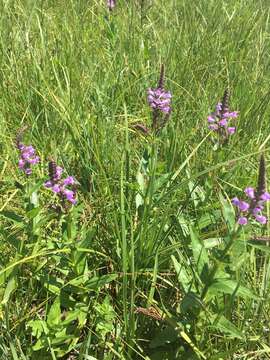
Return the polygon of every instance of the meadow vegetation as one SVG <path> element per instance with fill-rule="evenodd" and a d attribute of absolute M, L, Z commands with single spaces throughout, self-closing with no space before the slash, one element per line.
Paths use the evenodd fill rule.
<path fill-rule="evenodd" d="M 0 5 L 0 150 L 0 360 L 52 360 L 138 359 L 169 360 L 270 359 L 270 234 L 267 177 L 269 172 L 270 108 L 270 49 L 269 4 L 263 0 L 117 0 L 111 10 L 104 0 L 3 0 Z M 234 126 L 227 129 L 227 118 Z"/>

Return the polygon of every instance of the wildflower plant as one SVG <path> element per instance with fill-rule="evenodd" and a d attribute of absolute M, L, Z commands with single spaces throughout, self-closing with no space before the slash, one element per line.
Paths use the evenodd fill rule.
<path fill-rule="evenodd" d="M 223 145 L 228 142 L 229 137 L 234 134 L 235 134 L 236 130 L 236 125 L 233 121 L 238 117 L 238 111 L 230 111 L 229 106 L 229 100 L 230 94 L 227 88 L 224 93 L 223 100 L 216 105 L 216 110 L 209 115 L 207 119 L 208 121 L 208 128 L 217 134 L 219 139 L 219 144 Z"/>
<path fill-rule="evenodd" d="M 256 189 L 252 187 L 247 187 L 244 191 L 246 198 L 245 200 L 242 200 L 237 197 L 232 198 L 232 203 L 237 209 L 238 215 L 237 213 L 238 221 L 237 219 L 239 225 L 247 225 L 249 220 L 253 219 L 261 224 L 267 224 L 267 217 L 263 215 L 264 206 L 266 202 L 270 200 L 270 196 L 269 192 L 265 191 L 266 187 L 265 182 L 265 162 L 263 154 L 260 159 L 259 173 L 258 180 L 257 188 Z"/>

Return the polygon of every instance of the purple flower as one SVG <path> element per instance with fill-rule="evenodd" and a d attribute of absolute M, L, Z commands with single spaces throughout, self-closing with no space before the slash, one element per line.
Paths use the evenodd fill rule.
<path fill-rule="evenodd" d="M 230 135 L 234 134 L 236 130 L 236 127 L 227 127 L 227 130 Z"/>
<path fill-rule="evenodd" d="M 267 219 L 262 213 L 264 207 L 263 203 L 270 200 L 270 194 L 267 192 L 265 192 L 261 195 L 259 195 L 259 191 L 257 191 L 252 187 L 247 187 L 244 191 L 248 199 L 248 201 L 239 200 L 236 196 L 231 201 L 233 205 L 237 207 L 238 211 L 238 225 L 246 225 L 248 222 L 248 218 L 251 217 L 261 224 L 267 224 Z"/>
<path fill-rule="evenodd" d="M 72 190 L 67 188 L 67 186 L 73 186 L 73 188 L 75 184 L 75 180 L 72 176 L 68 176 L 68 177 L 64 179 L 60 178 L 62 177 L 63 170 L 61 167 L 57 166 L 55 162 L 50 160 L 49 165 L 49 173 L 50 179 L 44 183 L 45 188 L 49 188 L 55 193 L 63 200 L 66 200 L 74 204 L 77 202 L 75 197 L 76 193 L 74 189 Z"/>
<path fill-rule="evenodd" d="M 226 140 L 229 136 L 234 134 L 236 130 L 236 126 L 230 126 L 231 119 L 234 119 L 238 117 L 238 112 L 236 111 L 229 111 L 229 105 L 228 107 L 229 97 L 229 93 L 227 89 L 224 94 L 222 102 L 219 102 L 216 106 L 216 107 L 215 111 L 210 114 L 207 119 L 210 124 L 208 127 L 209 129 L 214 131 L 218 133 L 223 139 L 224 140 Z"/>
<path fill-rule="evenodd" d="M 65 190 L 64 188 L 63 193 L 68 201 L 69 201 L 73 204 L 77 203 L 76 202 L 75 195 L 74 191 L 66 189 Z"/>
<path fill-rule="evenodd" d="M 210 130 L 218 130 L 218 125 L 216 124 L 210 124 L 209 127 Z"/>
<path fill-rule="evenodd" d="M 27 176 L 31 175 L 32 171 L 31 167 L 32 165 L 36 165 L 40 160 L 39 156 L 36 155 L 36 152 L 33 146 L 31 145 L 28 146 L 23 144 L 20 140 L 18 140 L 16 145 L 20 153 L 20 158 L 18 162 L 18 165 L 19 169 L 23 171 Z"/>
<path fill-rule="evenodd" d="M 256 220 L 260 223 L 262 224 L 266 224 L 267 222 L 267 218 L 265 216 L 261 215 L 255 215 Z"/>
<path fill-rule="evenodd" d="M 107 0 L 107 5 L 110 11 L 112 11 L 114 8 L 116 4 L 116 0 Z"/>
<path fill-rule="evenodd" d="M 261 196 L 260 199 L 264 201 L 269 201 L 270 199 L 270 194 L 268 192 L 264 192 Z"/>
<path fill-rule="evenodd" d="M 239 217 L 238 222 L 239 225 L 246 225 L 248 221 L 246 217 Z"/>
<path fill-rule="evenodd" d="M 231 200 L 232 204 L 238 207 L 240 202 L 240 200 L 236 197 Z"/>
<path fill-rule="evenodd" d="M 171 104 L 171 99 L 172 95 L 168 90 L 168 92 L 161 88 L 157 88 L 155 89 L 148 89 L 147 94 L 148 92 L 148 102 L 150 106 L 153 110 L 159 110 L 164 113 L 166 114 L 170 113 L 171 109 L 170 102 Z"/>
<path fill-rule="evenodd" d="M 244 191 L 247 196 L 252 199 L 256 198 L 255 197 L 255 192 L 254 188 L 250 187 L 247 187 Z"/>
<path fill-rule="evenodd" d="M 71 176 L 69 176 L 63 180 L 63 184 L 66 185 L 73 185 L 75 182 L 74 178 Z"/>
<path fill-rule="evenodd" d="M 246 202 L 244 201 L 239 201 L 238 207 L 240 211 L 245 212 L 249 209 L 250 205 Z"/>
<path fill-rule="evenodd" d="M 227 127 L 228 123 L 227 119 L 223 118 L 225 119 L 220 120 L 218 124 L 223 127 Z"/>

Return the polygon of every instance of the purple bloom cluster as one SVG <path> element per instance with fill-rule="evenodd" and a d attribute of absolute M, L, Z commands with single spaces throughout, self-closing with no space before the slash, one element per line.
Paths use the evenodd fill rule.
<path fill-rule="evenodd" d="M 234 134 L 236 130 L 236 126 L 229 126 L 229 123 L 230 119 L 234 119 L 238 117 L 238 112 L 236 111 L 231 111 L 233 112 L 228 111 L 224 112 L 222 110 L 222 103 L 218 103 L 216 106 L 216 111 L 212 113 L 208 116 L 209 129 L 215 131 L 225 131 L 229 135 L 230 135 Z"/>
<path fill-rule="evenodd" d="M 110 11 L 112 11 L 116 4 L 116 0 L 107 0 L 107 5 Z"/>
<path fill-rule="evenodd" d="M 160 88 L 153 89 L 149 88 L 147 92 L 148 96 L 148 102 L 150 106 L 153 110 L 159 110 L 165 114 L 166 114 L 170 113 L 171 109 L 171 100 L 172 96 L 170 92 L 168 91 L 163 90 L 165 89 L 158 87 Z"/>
<path fill-rule="evenodd" d="M 260 195 L 257 194 L 255 189 L 251 187 L 247 187 L 244 191 L 249 201 L 240 200 L 236 197 L 232 199 L 232 204 L 237 207 L 240 215 L 238 219 L 238 224 L 243 225 L 247 225 L 249 217 L 254 217 L 256 221 L 262 224 L 267 224 L 267 219 L 262 213 L 264 206 L 265 202 L 270 200 L 270 195 L 268 192 L 264 192 Z"/>
<path fill-rule="evenodd" d="M 49 169 L 50 179 L 44 183 L 45 187 L 50 188 L 53 192 L 57 194 L 63 199 L 65 199 L 74 204 L 77 202 L 75 196 L 76 195 L 75 191 L 67 188 L 67 186 L 71 186 L 75 184 L 75 179 L 71 176 L 69 176 L 63 179 L 62 178 L 63 169 L 59 166 L 57 166 L 52 160 L 49 164 Z"/>
<path fill-rule="evenodd" d="M 40 160 L 39 156 L 36 155 L 36 152 L 32 145 L 27 146 L 20 142 L 17 142 L 17 147 L 20 152 L 20 157 L 18 165 L 19 169 L 21 169 L 26 175 L 30 175 L 32 173 L 32 169 L 31 166 L 37 164 Z"/>

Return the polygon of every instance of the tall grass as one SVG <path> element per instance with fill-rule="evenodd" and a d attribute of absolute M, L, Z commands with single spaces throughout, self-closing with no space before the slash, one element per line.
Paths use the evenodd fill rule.
<path fill-rule="evenodd" d="M 148 0 L 118 1 L 114 10 L 109 12 L 104 1 L 69 0 L 65 1 L 7 0 L 0 3 L 0 110 L 0 145 L 2 155 L 0 161 L 0 227 L 2 256 L 0 262 L 0 358 L 5 359 L 269 359 L 269 287 L 270 267 L 268 242 L 269 226 L 248 225 L 245 229 L 237 227 L 230 199 L 249 185 L 256 187 L 259 157 L 263 152 L 268 165 L 270 100 L 269 7 L 266 1 L 226 0 L 193 1 L 175 0 Z M 166 88 L 173 93 L 173 108 L 170 120 L 158 136 L 145 136 L 133 127 L 140 122 L 151 127 L 151 113 L 146 100 L 146 89 L 157 84 L 161 62 L 166 66 Z M 240 111 L 236 132 L 227 145 L 217 150 L 213 150 L 213 134 L 208 132 L 207 117 L 221 97 L 226 87 L 231 89 L 231 107 Z M 78 204 L 62 214 L 57 213 L 53 207 L 58 198 L 42 185 L 48 177 L 46 164 L 51 157 L 78 181 Z M 33 144 L 42 159 L 28 179 L 17 168 L 18 154 L 14 142 L 17 132 L 24 125 L 28 125 L 23 141 Z"/>

